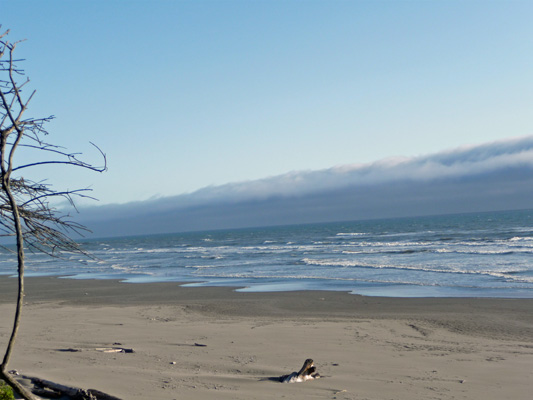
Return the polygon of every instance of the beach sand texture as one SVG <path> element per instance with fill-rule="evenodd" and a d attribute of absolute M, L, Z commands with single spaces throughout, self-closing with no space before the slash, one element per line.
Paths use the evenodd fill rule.
<path fill-rule="evenodd" d="M 47 278 L 28 278 L 22 326 L 10 367 L 23 374 L 87 389 L 94 388 L 126 400 L 191 399 L 319 399 L 417 400 L 440 399 L 527 400 L 533 392 L 533 299 L 416 299 L 365 297 L 336 292 L 239 293 L 230 288 L 184 288 L 175 283 L 127 284 L 109 280 L 72 280 Z M 9 335 L 14 308 L 16 281 L 2 276 L 0 280 L 0 342 L 3 350 Z M 322 378 L 302 383 L 284 384 L 270 379 L 299 370 L 306 358 L 312 358 Z M 133 348 L 134 353 L 114 353 L 101 350 L 112 347 Z"/>

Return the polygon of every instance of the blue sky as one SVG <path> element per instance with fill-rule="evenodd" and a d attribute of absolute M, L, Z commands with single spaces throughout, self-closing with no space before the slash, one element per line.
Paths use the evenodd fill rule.
<path fill-rule="evenodd" d="M 10 40 L 26 39 L 17 53 L 27 59 L 24 66 L 37 93 L 30 111 L 32 116 L 56 115 L 56 120 L 49 125 L 50 141 L 84 153 L 89 160 L 99 161 L 88 142 L 96 142 L 108 155 L 109 171 L 105 174 L 49 169 L 34 172 L 61 188 L 92 187 L 101 204 L 124 203 L 193 192 L 208 186 L 261 179 L 296 171 L 316 171 L 347 164 L 364 164 L 392 157 L 417 157 L 471 144 L 485 143 L 533 134 L 531 116 L 533 101 L 533 2 L 523 1 L 96 1 L 48 1 L 0 0 L 0 23 L 10 31 Z"/>

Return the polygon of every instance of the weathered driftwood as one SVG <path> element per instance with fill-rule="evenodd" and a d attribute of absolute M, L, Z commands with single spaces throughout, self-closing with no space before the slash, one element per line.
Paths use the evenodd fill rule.
<path fill-rule="evenodd" d="M 54 399 L 64 397 L 61 393 L 51 389 L 41 388 L 32 388 L 32 393 L 41 397 L 44 397 L 48 399 Z"/>
<path fill-rule="evenodd" d="M 105 347 L 103 348 L 96 348 L 95 350 L 108 353 L 133 353 L 135 352 L 134 349 L 130 348 L 114 347 Z"/>
<path fill-rule="evenodd" d="M 116 397 L 94 389 L 88 389 L 87 392 L 93 396 L 96 400 L 122 400 Z"/>
<path fill-rule="evenodd" d="M 306 359 L 300 371 L 291 373 L 291 374 L 280 376 L 279 380 L 284 383 L 288 383 L 303 382 L 309 380 L 316 379 L 320 378 L 320 373 L 316 372 L 316 368 L 312 359 Z"/>
<path fill-rule="evenodd" d="M 25 377 L 30 380 L 36 387 L 31 391 L 39 396 L 54 397 L 56 394 L 60 396 L 66 396 L 74 400 L 121 400 L 121 399 L 94 389 L 89 389 L 87 390 L 79 388 L 63 385 L 50 381 L 38 378 L 30 377 Z"/>
<path fill-rule="evenodd" d="M 113 347 L 99 347 L 97 348 L 89 349 L 85 349 L 86 350 L 93 350 L 101 352 L 112 353 L 135 353 L 135 350 L 133 348 Z M 84 349 L 78 348 L 66 348 L 64 349 L 59 349 L 56 351 L 65 352 L 79 352 L 83 351 L 85 350 Z"/>
<path fill-rule="evenodd" d="M 25 387 L 19 382 L 17 380 L 14 375 L 4 370 L 5 365 L 0 365 L 0 378 L 8 384 L 15 392 L 19 394 L 25 399 L 36 399 L 32 392 Z"/>

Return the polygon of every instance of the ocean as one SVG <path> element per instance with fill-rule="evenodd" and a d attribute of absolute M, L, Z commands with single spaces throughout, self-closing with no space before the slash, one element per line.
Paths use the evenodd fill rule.
<path fill-rule="evenodd" d="M 65 259 L 56 259 L 37 254 L 27 254 L 26 276 L 63 276 L 69 279 L 117 279 L 132 283 L 180 281 L 187 286 L 229 286 L 241 291 L 265 291 L 322 290 L 341 291 L 370 296 L 424 297 L 490 297 L 533 298 L 533 210 L 513 211 L 359 221 L 169 234 L 85 240 L 81 243 L 96 259 L 88 259 L 75 254 L 66 255 Z M 3 249 L 0 254 L 0 275 L 14 275 L 16 271 L 16 257 Z"/>

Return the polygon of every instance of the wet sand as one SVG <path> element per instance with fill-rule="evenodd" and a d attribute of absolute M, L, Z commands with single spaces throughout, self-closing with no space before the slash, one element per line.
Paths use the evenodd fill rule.
<path fill-rule="evenodd" d="M 77 387 L 98 389 L 123 399 L 302 399 L 485 399 L 530 399 L 533 377 L 533 299 L 382 298 L 357 296 L 339 292 L 308 291 L 304 292 L 240 293 L 231 288 L 185 288 L 176 283 L 127 284 L 114 281 L 27 278 L 22 327 L 9 368 L 18 370 L 22 374 Z M 11 327 L 15 300 L 16 280 L 0 276 L 0 344 L 5 347 Z M 313 358 L 321 379 L 301 383 L 281 384 L 271 379 L 299 369 L 306 358 Z M 115 353 L 102 351 L 109 348 L 133 349 L 134 353 Z"/>

